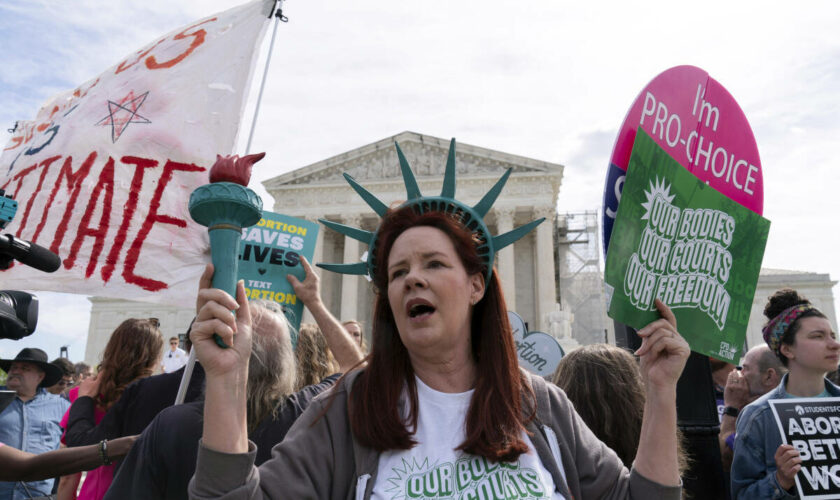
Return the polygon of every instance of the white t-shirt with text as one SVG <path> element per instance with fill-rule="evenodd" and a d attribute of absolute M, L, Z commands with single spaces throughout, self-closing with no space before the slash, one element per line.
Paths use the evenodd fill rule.
<path fill-rule="evenodd" d="M 564 499 L 555 489 L 555 484 L 551 475 L 543 466 L 527 434 L 523 430 L 522 437 L 528 444 L 530 450 L 513 463 L 493 463 L 482 457 L 471 455 L 456 449 L 465 439 L 465 419 L 473 391 L 455 394 L 438 392 L 424 384 L 419 378 L 415 377 L 418 395 L 418 424 L 414 437 L 418 444 L 410 450 L 394 450 L 382 453 L 380 457 L 376 481 L 372 491 L 371 499 L 407 499 L 412 498 L 474 500 L 515 499 L 519 500 L 538 499 Z"/>

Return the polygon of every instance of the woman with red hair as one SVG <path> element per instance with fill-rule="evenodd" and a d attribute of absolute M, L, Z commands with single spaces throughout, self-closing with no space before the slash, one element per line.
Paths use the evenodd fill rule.
<path fill-rule="evenodd" d="M 250 314 L 242 285 L 237 288 L 237 301 L 221 290 L 208 288 L 211 276 L 203 275 L 192 339 L 207 374 L 204 432 L 195 476 L 190 486 L 191 498 L 530 498 L 679 498 L 681 490 L 677 456 L 676 383 L 690 350 L 676 331 L 671 311 L 659 304 L 664 317 L 638 332 L 644 341 L 639 351 L 648 392 L 637 461 L 631 471 L 585 425 L 561 390 L 519 369 L 514 342 L 498 277 L 491 267 L 495 241 L 467 207 L 446 198 L 413 198 L 397 209 L 382 210 L 383 220 L 372 241 L 367 269 L 377 289 L 372 325 L 372 348 L 365 364 L 345 375 L 330 396 L 314 402 L 258 471 L 253 468 L 254 445 L 247 440 L 244 384 L 250 340 Z M 221 350 L 212 339 L 215 332 L 231 347 Z"/>

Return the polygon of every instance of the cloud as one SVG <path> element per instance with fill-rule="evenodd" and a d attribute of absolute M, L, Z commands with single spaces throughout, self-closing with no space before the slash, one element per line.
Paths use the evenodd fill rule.
<path fill-rule="evenodd" d="M 565 168 L 559 203 L 561 212 L 565 212 L 601 209 L 606 173 L 618 128 L 614 130 L 594 130 L 575 135 L 563 144 L 563 150 L 567 152 L 569 156 L 563 162 Z"/>

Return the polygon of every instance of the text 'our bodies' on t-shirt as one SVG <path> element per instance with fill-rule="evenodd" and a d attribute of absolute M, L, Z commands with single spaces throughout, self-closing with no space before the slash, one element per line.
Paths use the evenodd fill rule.
<path fill-rule="evenodd" d="M 381 453 L 376 481 L 372 493 L 371 499 L 415 498 L 438 499 L 467 499 L 486 500 L 514 498 L 519 500 L 536 499 L 563 499 L 556 491 L 552 476 L 543 466 L 527 434 L 523 430 L 522 437 L 528 444 L 530 450 L 513 463 L 494 463 L 482 457 L 471 455 L 456 449 L 465 439 L 465 419 L 473 391 L 454 394 L 435 391 L 415 377 L 419 403 L 417 429 L 414 437 L 418 444 L 410 450 L 394 450 Z"/>

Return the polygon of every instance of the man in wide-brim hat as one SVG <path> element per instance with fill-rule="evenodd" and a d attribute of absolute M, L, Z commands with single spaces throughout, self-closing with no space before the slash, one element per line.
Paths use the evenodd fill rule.
<path fill-rule="evenodd" d="M 62 377 L 61 370 L 56 366 L 48 362 L 47 354 L 43 350 L 36 348 L 23 348 L 14 359 L 0 359 L 0 368 L 8 374 L 7 387 L 18 392 L 18 396 L 22 398 L 27 397 L 31 399 L 38 387 L 49 387 L 58 382 Z M 13 368 L 23 368 L 23 370 L 13 370 Z M 27 394 L 21 394 L 21 389 Z"/>
<path fill-rule="evenodd" d="M 5 410 L 0 413 L 0 442 L 23 451 L 38 454 L 58 448 L 62 430 L 59 424 L 70 403 L 66 400 L 56 395 L 48 393 L 44 388 L 56 384 L 62 377 L 62 372 L 58 367 L 49 363 L 47 355 L 43 350 L 35 348 L 23 348 L 14 359 L 0 359 L 0 366 L 7 374 L 6 388 L 15 391 L 16 396 Z M 0 482 L 0 500 L 19 497 L 26 498 L 48 495 L 52 488 L 53 480 L 25 482 Z"/>

